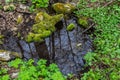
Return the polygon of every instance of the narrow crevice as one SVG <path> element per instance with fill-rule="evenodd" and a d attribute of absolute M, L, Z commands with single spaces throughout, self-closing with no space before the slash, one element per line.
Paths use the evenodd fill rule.
<path fill-rule="evenodd" d="M 21 53 L 23 57 L 23 59 L 27 57 L 24 57 L 24 53 L 23 55 L 24 51 L 20 43 L 19 44 L 19 40 L 16 41 L 16 42 L 20 49 Z"/>
<path fill-rule="evenodd" d="M 71 51 L 74 56 L 73 51 L 70 38 L 69 33 L 66 29 L 68 40 L 69 40 L 68 43 L 69 41 Z M 65 19 L 64 20 L 65 26 L 67 29 L 67 23 Z"/>
<path fill-rule="evenodd" d="M 48 50 L 46 45 L 45 42 L 41 43 L 35 42 L 34 44 L 36 49 L 36 53 L 37 52 L 39 57 L 41 58 L 39 59 L 45 59 L 49 61 L 50 61 L 50 58 Z"/>
<path fill-rule="evenodd" d="M 32 52 L 32 50 L 29 43 L 28 44 L 30 52 L 30 54 L 32 55 L 32 59 L 34 56 Z"/>
<path fill-rule="evenodd" d="M 54 62 L 55 58 L 55 47 L 54 40 L 55 42 L 54 37 L 54 32 L 52 35 L 52 59 Z"/>

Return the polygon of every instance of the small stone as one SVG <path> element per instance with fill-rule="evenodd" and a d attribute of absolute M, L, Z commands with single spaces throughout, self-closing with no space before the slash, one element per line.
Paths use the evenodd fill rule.
<path fill-rule="evenodd" d="M 14 27 L 10 30 L 15 31 L 19 30 L 18 29 L 17 27 Z"/>
<path fill-rule="evenodd" d="M 82 45 L 82 43 L 78 43 L 77 46 L 77 47 L 81 47 Z"/>
<path fill-rule="evenodd" d="M 16 52 L 7 51 L 3 50 L 0 50 L 0 61 L 8 61 L 12 59 L 14 57 L 22 58 L 22 55 Z"/>
<path fill-rule="evenodd" d="M 19 9 L 27 10 L 28 8 L 29 7 L 22 4 L 21 3 L 19 7 L 21 8 Z"/>
<path fill-rule="evenodd" d="M 17 73 L 12 73 L 11 76 L 12 79 L 14 79 L 18 77 L 19 72 L 15 72 Z"/>

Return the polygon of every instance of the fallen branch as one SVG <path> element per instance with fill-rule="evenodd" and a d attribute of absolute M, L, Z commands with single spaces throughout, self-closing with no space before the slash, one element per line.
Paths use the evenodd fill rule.
<path fill-rule="evenodd" d="M 94 23 L 93 22 L 90 26 L 81 33 L 82 34 L 89 30 L 90 29 L 96 24 Z"/>

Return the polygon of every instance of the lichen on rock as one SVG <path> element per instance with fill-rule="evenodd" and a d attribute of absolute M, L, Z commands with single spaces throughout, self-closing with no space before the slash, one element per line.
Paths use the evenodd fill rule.
<path fill-rule="evenodd" d="M 44 12 L 41 12 L 37 14 L 35 18 L 35 22 L 36 22 L 32 27 L 32 32 L 30 32 L 26 38 L 27 43 L 28 42 L 33 42 L 31 41 L 36 42 L 43 42 L 45 38 L 49 36 L 56 30 L 55 25 L 56 23 L 60 21 L 63 17 L 63 14 L 59 14 L 57 15 L 51 16 Z"/>
<path fill-rule="evenodd" d="M 67 13 L 71 13 L 74 9 L 75 10 L 76 7 L 72 4 L 68 3 L 56 3 L 52 5 L 53 9 L 58 13 L 63 13 L 63 14 Z"/>

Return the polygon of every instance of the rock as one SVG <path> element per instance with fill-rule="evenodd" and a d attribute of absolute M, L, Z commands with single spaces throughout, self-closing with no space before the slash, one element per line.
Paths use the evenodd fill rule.
<path fill-rule="evenodd" d="M 29 7 L 25 5 L 21 4 L 20 3 L 19 8 L 24 10 L 28 10 Z"/>
<path fill-rule="evenodd" d="M 67 28 L 68 31 L 72 31 L 75 27 L 75 24 L 72 23 L 68 25 Z"/>
<path fill-rule="evenodd" d="M 60 21 L 63 17 L 63 14 L 59 14 L 57 15 L 51 16 L 44 12 L 41 12 L 36 15 L 35 20 L 36 24 L 34 24 L 32 28 L 32 32 L 30 32 L 26 38 L 27 43 L 28 42 L 33 42 L 31 41 L 38 42 L 43 42 L 45 38 L 51 35 L 53 31 L 54 32 L 56 29 L 55 28 L 55 24 Z"/>
<path fill-rule="evenodd" d="M 68 3 L 56 3 L 52 5 L 53 9 L 58 13 L 64 13 L 62 14 L 69 13 L 73 12 L 73 9 L 74 11 L 76 7 L 72 4 Z"/>
<path fill-rule="evenodd" d="M 3 50 L 0 50 L 0 61 L 8 61 L 12 59 L 13 58 L 17 57 L 18 58 L 22 58 L 22 55 L 16 52 L 7 51 Z"/>
<path fill-rule="evenodd" d="M 80 17 L 78 20 L 78 24 L 82 25 L 83 28 L 87 28 L 89 23 L 88 20 L 90 18 L 86 17 L 82 16 L 84 17 Z"/>
<path fill-rule="evenodd" d="M 13 4 L 9 4 L 11 5 L 7 5 L 3 7 L 4 11 L 12 11 L 16 9 L 16 6 Z"/>
<path fill-rule="evenodd" d="M 15 72 L 17 73 L 11 73 L 11 78 L 14 79 L 18 77 L 19 72 Z"/>

